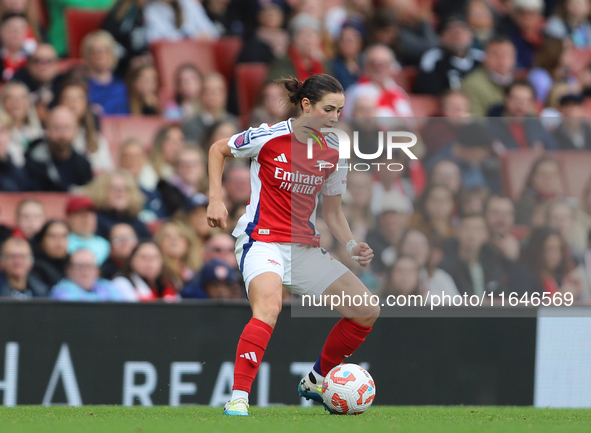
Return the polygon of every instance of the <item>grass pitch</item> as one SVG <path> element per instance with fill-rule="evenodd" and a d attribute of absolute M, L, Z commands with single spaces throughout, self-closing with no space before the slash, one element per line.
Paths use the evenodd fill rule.
<path fill-rule="evenodd" d="M 409 407 L 372 406 L 365 414 L 358 416 L 331 416 L 319 406 L 305 408 L 290 406 L 261 408 L 251 407 L 251 417 L 223 417 L 222 409 L 203 406 L 165 407 L 118 407 L 112 406 L 58 407 L 21 406 L 12 408 L 0 407 L 0 432 L 5 433 L 120 433 L 173 433 L 196 432 L 266 433 L 353 432 L 373 433 L 382 432 L 427 432 L 431 433 L 492 432 L 506 433 L 521 432 L 566 432 L 571 433 L 591 431 L 591 410 L 538 409 L 527 407 Z"/>

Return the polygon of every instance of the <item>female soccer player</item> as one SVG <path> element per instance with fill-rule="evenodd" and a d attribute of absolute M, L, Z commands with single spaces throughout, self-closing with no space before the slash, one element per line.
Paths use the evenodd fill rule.
<path fill-rule="evenodd" d="M 281 122 L 271 126 L 265 124 L 214 143 L 209 152 L 210 202 L 207 215 L 209 226 L 225 228 L 228 213 L 222 199 L 222 176 L 225 157 L 250 158 L 251 194 L 245 215 L 241 217 L 233 233 L 237 238 L 235 251 L 245 283 L 253 315 L 241 334 L 237 349 L 232 398 L 224 407 L 224 415 L 248 415 L 249 394 L 282 305 L 282 284 L 293 293 L 303 295 L 330 295 L 369 296 L 369 291 L 353 273 L 319 246 L 319 235 L 314 226 L 318 194 L 323 193 L 323 216 L 332 233 L 346 247 L 349 254 L 363 266 L 367 266 L 373 257 L 373 250 L 364 242 L 356 242 L 341 208 L 341 196 L 346 190 L 346 160 L 339 160 L 338 142 L 334 134 L 317 137 L 322 145 L 313 147 L 313 158 L 308 159 L 307 140 L 310 131 L 335 126 L 344 104 L 344 90 L 338 81 L 329 75 L 317 74 L 300 83 L 297 79 L 285 79 L 280 81 L 289 92 L 289 101 L 302 109 L 301 117 Z M 344 317 L 333 328 L 312 371 L 301 380 L 298 391 L 300 396 L 322 403 L 321 386 L 324 376 L 358 348 L 370 331 L 379 313 L 379 307 L 346 305 L 336 308 Z"/>

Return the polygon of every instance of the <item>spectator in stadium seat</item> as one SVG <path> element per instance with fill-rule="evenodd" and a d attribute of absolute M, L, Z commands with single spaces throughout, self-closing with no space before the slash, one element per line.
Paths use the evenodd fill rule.
<path fill-rule="evenodd" d="M 50 296 L 54 299 L 62 301 L 131 301 L 126 293 L 122 292 L 110 281 L 100 278 L 99 269 L 96 259 L 90 250 L 80 249 L 73 253 L 69 258 L 66 269 L 66 277 L 55 285 L 52 289 Z"/>
<path fill-rule="evenodd" d="M 90 184 L 85 188 L 85 192 L 93 201 L 96 204 L 98 211 L 97 235 L 107 238 L 113 226 L 119 223 L 127 223 L 133 227 L 138 237 L 142 239 L 147 238 L 151 238 L 151 234 L 145 225 L 138 217 L 143 208 L 144 197 L 136 182 L 131 174 L 125 170 L 118 169 L 111 172 L 107 172 L 100 175 Z"/>
<path fill-rule="evenodd" d="M 186 140 L 201 145 L 210 132 L 212 127 L 221 122 L 231 122 L 238 124 L 236 117 L 229 113 L 226 109 L 228 93 L 226 83 L 224 77 L 216 71 L 205 76 L 203 82 L 203 89 L 201 95 L 201 111 L 194 116 L 185 120 L 182 125 L 182 129 L 185 135 Z"/>
<path fill-rule="evenodd" d="M 477 214 L 463 216 L 457 229 L 456 238 L 449 239 L 444 248 L 444 256 L 440 264 L 441 268 L 452 276 L 460 294 L 476 295 L 481 296 L 490 293 L 501 293 L 505 287 L 505 282 L 503 278 L 503 270 L 500 256 L 493 251 L 487 244 L 489 237 L 484 216 Z"/>
<path fill-rule="evenodd" d="M 43 297 L 47 295 L 48 287 L 31 273 L 34 261 L 30 245 L 26 240 L 13 237 L 6 240 L 1 247 L 0 258 L 0 262 L 2 269 L 0 272 L 0 298 L 5 297 L 9 297 L 15 299 L 25 300 L 34 297 Z"/>
<path fill-rule="evenodd" d="M 435 165 L 440 159 L 449 159 L 455 162 L 460 168 L 462 176 L 462 184 L 464 188 L 468 188 L 487 187 L 494 191 L 500 190 L 500 178 L 497 167 L 493 164 L 494 160 L 491 159 L 492 143 L 491 138 L 486 128 L 478 122 L 475 121 L 461 126 L 458 130 L 458 135 L 456 140 L 448 144 L 441 149 L 427 162 L 426 167 L 429 169 Z"/>
<path fill-rule="evenodd" d="M 159 81 L 157 69 L 152 65 L 142 65 L 131 69 L 128 80 L 129 100 L 131 115 L 158 115 L 160 112 L 158 92 L 159 90 Z"/>
<path fill-rule="evenodd" d="M 263 123 L 267 123 L 273 125 L 277 123 L 288 119 L 292 113 L 292 111 L 288 104 L 283 103 L 283 99 L 285 98 L 285 91 L 278 83 L 270 82 L 263 87 L 261 94 L 261 103 L 253 109 L 249 124 L 253 127 L 258 127 Z"/>
<path fill-rule="evenodd" d="M 205 157 L 199 148 L 187 147 L 178 152 L 176 159 L 174 168 L 175 174 L 167 180 L 161 180 L 158 184 L 157 188 L 161 195 L 165 211 L 168 216 L 174 215 L 178 210 L 182 208 L 188 199 L 194 196 L 197 192 L 202 192 L 206 190 L 206 172 Z"/>
<path fill-rule="evenodd" d="M 413 113 L 408 94 L 392 79 L 392 70 L 398 66 L 394 54 L 387 46 L 377 44 L 369 47 L 364 51 L 363 72 L 358 82 L 350 86 L 346 92 L 346 100 L 342 115 L 346 117 L 351 117 L 356 101 L 360 96 L 373 97 L 378 101 L 376 113 L 377 117 L 413 117 Z"/>
<path fill-rule="evenodd" d="M 559 145 L 560 150 L 576 150 L 587 151 L 591 150 L 591 128 L 584 118 L 585 114 L 582 95 L 569 93 L 560 98 L 560 113 L 562 116 L 562 120 L 559 126 L 554 132 L 554 136 Z"/>
<path fill-rule="evenodd" d="M 145 55 L 149 53 L 148 43 L 144 26 L 144 16 L 143 9 L 148 0 L 117 0 L 113 4 L 107 16 L 103 22 L 102 28 L 111 34 L 116 41 L 118 48 L 121 52 L 117 71 L 119 76 L 123 76 L 125 71 L 127 71 L 131 60 Z"/>
<path fill-rule="evenodd" d="M 110 244 L 106 239 L 95 235 L 97 224 L 96 206 L 90 198 L 85 196 L 72 196 L 69 200 L 66 207 L 67 222 L 70 228 L 70 233 L 68 237 L 68 253 L 70 254 L 80 249 L 88 249 L 93 253 L 100 267 L 110 254 Z"/>
<path fill-rule="evenodd" d="M 446 186 L 454 195 L 457 199 L 462 189 L 462 174 L 459 165 L 451 159 L 442 159 L 434 164 L 429 173 L 428 179 L 431 184 L 437 184 Z"/>
<path fill-rule="evenodd" d="M 396 47 L 396 42 L 400 32 L 396 13 L 393 9 L 387 6 L 382 6 L 375 11 L 368 20 L 369 33 L 369 41 L 373 44 L 381 44 L 393 49 Z"/>
<path fill-rule="evenodd" d="M 86 157 L 89 161 L 94 172 L 99 172 L 111 170 L 114 166 L 109 145 L 105 137 L 99 130 L 97 126 L 98 120 L 92 111 L 88 100 L 87 87 L 84 82 L 71 82 L 65 84 L 62 88 L 57 98 L 58 104 L 68 107 L 74 114 L 78 122 L 78 131 L 76 136 L 73 141 L 73 147 L 76 152 Z"/>
<path fill-rule="evenodd" d="M 238 265 L 236 257 L 234 253 L 235 247 L 235 241 L 231 235 L 224 233 L 216 233 L 209 238 L 204 247 L 203 261 L 208 262 L 214 259 L 218 259 L 224 262 L 234 269 L 238 271 Z"/>
<path fill-rule="evenodd" d="M 51 288 L 65 276 L 65 270 L 68 257 L 67 253 L 69 229 L 65 221 L 51 220 L 44 224 L 40 231 L 36 234 L 32 241 L 34 256 L 34 261 L 33 274 L 44 283 L 47 287 Z"/>
<path fill-rule="evenodd" d="M 416 210 L 410 222 L 409 227 L 417 229 L 425 233 L 431 244 L 436 248 L 440 248 L 447 239 L 453 235 L 452 219 L 455 211 L 455 203 L 452 191 L 442 185 L 431 184 L 426 187 L 416 204 Z"/>
<path fill-rule="evenodd" d="M 189 0 L 154 0 L 147 3 L 144 9 L 145 26 L 148 44 L 159 40 L 178 41 L 187 38 L 203 40 L 215 40 L 220 36 L 219 31 L 211 21 L 201 3 Z"/>
<path fill-rule="evenodd" d="M 546 37 L 543 43 L 536 51 L 534 59 L 533 67 L 529 72 L 527 78 L 534 88 L 536 100 L 539 104 L 545 104 L 554 84 L 560 82 L 566 82 L 575 88 L 578 84 L 578 80 L 573 73 L 573 63 L 575 55 L 572 42 L 567 39 L 564 40 Z"/>
<path fill-rule="evenodd" d="M 541 221 L 534 221 L 536 214 L 545 203 L 553 199 L 559 198 L 564 195 L 561 177 L 560 168 L 557 161 L 553 157 L 546 156 L 538 159 L 531 168 L 520 197 L 516 204 L 516 224 L 540 226 Z"/>
<path fill-rule="evenodd" d="M 232 121 L 223 121 L 217 122 L 209 129 L 209 132 L 201 146 L 199 147 L 207 153 L 212 144 L 221 139 L 225 139 L 234 135 L 240 132 L 238 128 L 236 123 Z"/>
<path fill-rule="evenodd" d="M 32 186 L 23 168 L 17 166 L 12 162 L 12 158 L 10 152 L 12 119 L 4 111 L 0 111 L 0 191 L 17 192 L 30 190 Z"/>
<path fill-rule="evenodd" d="M 491 108 L 488 115 L 504 117 L 490 120 L 490 133 L 493 139 L 508 149 L 526 149 L 533 148 L 551 150 L 558 150 L 559 146 L 552 134 L 545 129 L 540 120 L 535 115 L 535 97 L 533 88 L 529 82 L 517 80 L 507 88 L 504 105 Z"/>
<path fill-rule="evenodd" d="M 150 153 L 152 166 L 156 173 L 159 179 L 169 179 L 174 173 L 174 163 L 178 153 L 185 145 L 185 135 L 182 129 L 176 125 L 168 125 L 159 129 L 154 138 Z"/>
<path fill-rule="evenodd" d="M 384 282 L 378 292 L 381 299 L 385 300 L 388 296 L 405 297 L 421 295 L 420 273 L 420 269 L 418 264 L 414 258 L 405 256 L 401 256 L 394 262 L 392 266 L 388 268 Z M 415 303 L 410 303 L 410 306 L 415 306 Z M 417 305 L 421 305 L 417 301 Z M 401 301 L 397 301 L 399 304 Z"/>
<path fill-rule="evenodd" d="M 580 263 L 570 276 L 573 280 L 573 283 L 580 288 L 580 293 L 577 300 L 587 303 L 591 300 L 591 229 L 585 238 L 587 245 L 586 250 L 584 254 L 582 263 Z"/>
<path fill-rule="evenodd" d="M 179 219 L 191 228 L 201 242 L 205 243 L 211 236 L 214 230 L 207 224 L 206 212 L 209 201 L 206 195 L 201 193 L 197 193 L 186 201 L 181 211 L 175 215 L 175 219 Z"/>
<path fill-rule="evenodd" d="M 60 0 L 46 2 L 49 16 L 49 28 L 47 34 L 48 40 L 55 48 L 59 56 L 63 57 L 68 54 L 66 25 L 65 18 L 65 10 L 68 8 L 80 8 L 98 10 L 108 10 L 114 0 L 92 0 L 90 3 L 89 0 Z M 77 56 L 79 53 L 68 53 L 72 56 Z"/>
<path fill-rule="evenodd" d="M 545 226 L 552 228 L 558 232 L 567 245 L 569 255 L 578 263 L 582 262 L 585 248 L 578 248 L 580 240 L 575 238 L 576 233 L 573 231 L 574 227 L 574 209 L 568 201 L 564 199 L 556 199 L 546 203 L 544 207 L 545 215 Z"/>
<path fill-rule="evenodd" d="M 571 277 L 571 270 L 574 268 L 572 260 L 567 253 L 565 243 L 558 232 L 553 229 L 546 227 L 538 227 L 533 230 L 528 240 L 521 257 L 522 262 L 534 273 L 539 280 L 543 288 L 544 293 L 552 294 L 559 292 L 563 293 L 570 292 L 577 298 L 580 294 L 582 288 L 576 283 L 576 279 Z"/>
<path fill-rule="evenodd" d="M 546 22 L 545 31 L 546 35 L 559 39 L 569 38 L 577 48 L 586 48 L 591 46 L 591 23 L 589 19 L 591 8 L 588 0 L 564 0 L 557 5 L 555 12 Z"/>
<path fill-rule="evenodd" d="M 159 218 L 164 218 L 166 215 L 162 202 L 162 198 L 159 192 L 156 188 L 159 180 L 157 175 L 152 165 L 147 162 L 147 155 L 141 142 L 136 139 L 132 138 L 123 142 L 119 150 L 119 167 L 126 170 L 133 176 L 145 198 L 143 214 L 152 214 L 152 219 Z"/>
<path fill-rule="evenodd" d="M 492 9 L 488 2 L 484 0 L 471 0 L 467 2 L 466 9 L 466 17 L 467 21 L 474 33 L 474 39 L 473 48 L 484 49 L 490 39 L 494 36 L 496 31 L 495 26 L 495 17 Z"/>
<path fill-rule="evenodd" d="M 429 292 L 436 295 L 441 295 L 445 294 L 451 296 L 459 294 L 458 290 L 454 281 L 449 274 L 438 267 L 442 255 L 440 250 L 431 248 L 429 241 L 424 233 L 415 229 L 407 229 L 403 235 L 398 246 L 398 251 L 402 257 L 413 257 L 419 266 L 420 293 L 425 295 Z"/>
<path fill-rule="evenodd" d="M 20 69 L 26 66 L 28 53 L 25 49 L 25 43 L 27 34 L 28 24 L 26 18 L 21 14 L 11 14 L 4 14 L 0 20 L 0 44 L 2 47 L 0 70 L 1 76 L 0 82 L 4 83 L 12 79 L 15 73 Z"/>
<path fill-rule="evenodd" d="M 358 20 L 349 19 L 349 21 L 345 22 L 340 32 L 336 45 L 337 53 L 331 64 L 334 77 L 337 78 L 345 90 L 351 85 L 358 81 L 361 71 L 361 53 L 364 43 L 364 32 L 363 23 Z"/>
<path fill-rule="evenodd" d="M 170 120 L 181 121 L 196 116 L 201 110 L 201 96 L 203 84 L 203 77 L 199 70 L 192 64 L 185 64 L 180 66 L 175 72 L 175 84 L 174 99 L 168 102 L 165 107 L 163 115 Z"/>
<path fill-rule="evenodd" d="M 456 139 L 459 127 L 468 122 L 471 116 L 470 101 L 466 93 L 462 91 L 450 91 L 445 92 L 440 96 L 441 110 L 442 117 L 430 117 L 421 131 L 426 148 L 427 154 L 427 158 L 433 155 L 446 144 Z"/>
<path fill-rule="evenodd" d="M 470 214 L 482 214 L 484 210 L 484 206 L 487 199 L 491 192 L 487 187 L 476 187 L 472 188 L 467 188 L 462 190 L 459 195 L 458 202 L 458 213 L 460 216 Z"/>
<path fill-rule="evenodd" d="M 235 165 L 229 169 L 223 181 L 223 186 L 226 194 L 226 198 L 225 200 L 229 209 L 235 203 L 240 203 L 248 201 L 250 198 L 251 191 L 250 184 L 250 171 L 248 167 L 244 165 Z"/>
<path fill-rule="evenodd" d="M 485 50 L 485 59 L 481 68 L 478 68 L 466 76 L 463 82 L 463 89 L 470 99 L 471 112 L 475 116 L 481 117 L 486 115 L 490 107 L 496 104 L 502 103 L 505 95 L 505 89 L 513 82 L 516 59 L 516 55 L 515 48 L 510 40 L 505 37 L 498 36 L 491 39 L 488 43 Z"/>
<path fill-rule="evenodd" d="M 110 250 L 110 254 L 101 267 L 101 277 L 111 280 L 118 273 L 124 269 L 132 252 L 138 243 L 138 239 L 133 227 L 128 224 L 120 223 L 113 226 L 109 234 Z"/>
<path fill-rule="evenodd" d="M 489 243 L 504 259 L 514 262 L 518 260 L 520 256 L 520 245 L 519 241 L 512 233 L 515 223 L 515 205 L 509 197 L 499 194 L 492 194 L 485 203 L 484 214 L 490 237 Z"/>
<path fill-rule="evenodd" d="M 391 190 L 384 194 L 382 201 L 382 207 L 377 214 L 377 225 L 367 235 L 366 241 L 372 245 L 375 255 L 371 269 L 377 273 L 381 273 L 385 272 L 387 268 L 393 264 L 398 254 L 396 248 L 404 232 L 408 226 L 413 210 L 412 201 L 395 190 Z"/>
<path fill-rule="evenodd" d="M 236 274 L 233 269 L 224 262 L 215 258 L 212 261 L 206 262 L 200 272 L 185 286 L 181 292 L 181 298 L 226 299 L 241 298 L 240 291 L 240 287 L 238 283 Z"/>
<path fill-rule="evenodd" d="M 578 248 L 584 250 L 586 249 L 587 245 L 585 244 L 586 236 L 591 230 L 591 175 L 586 182 L 582 191 L 580 204 L 575 210 L 575 220 L 573 230 L 573 237 Z"/>
<path fill-rule="evenodd" d="M 280 5 L 273 1 L 260 4 L 260 9 L 257 15 L 258 26 L 252 36 L 246 39 L 237 60 L 237 63 L 242 63 L 261 62 L 269 64 L 276 58 L 280 58 L 286 55 L 289 42 L 289 36 L 287 32 L 283 27 L 284 17 L 284 13 Z"/>
<path fill-rule="evenodd" d="M 154 238 L 162 252 L 164 261 L 164 268 L 163 275 L 174 287 L 177 292 L 187 283 L 202 266 L 202 246 L 191 229 L 181 222 L 172 220 L 164 222 L 157 232 Z"/>
<path fill-rule="evenodd" d="M 41 229 L 46 222 L 46 214 L 45 209 L 42 203 L 35 199 L 30 198 L 20 201 L 16 209 L 15 219 L 16 223 L 13 233 L 14 236 L 22 237 L 28 240 L 32 239 Z"/>
<path fill-rule="evenodd" d="M 49 113 L 47 118 L 46 137 L 37 140 L 30 145 L 26 156 L 26 170 L 36 185 L 36 189 L 40 191 L 68 191 L 71 187 L 84 185 L 92 180 L 92 171 L 91 166 L 87 159 L 74 150 L 74 140 L 78 132 L 78 123 L 73 112 L 68 107 L 58 106 Z"/>
<path fill-rule="evenodd" d="M 543 40 L 544 12 L 544 0 L 512 0 L 512 6 L 510 10 L 508 18 L 505 23 L 505 31 L 515 46 L 517 55 L 517 67 L 528 69 L 532 67 L 535 49 L 540 46 Z"/>
<path fill-rule="evenodd" d="M 0 0 L 0 16 L 11 14 L 19 14 L 25 17 L 28 25 L 25 34 L 24 51 L 29 55 L 34 52 L 39 43 L 42 39 L 41 34 L 43 30 L 40 21 L 40 14 L 36 2 L 31 0 Z"/>
<path fill-rule="evenodd" d="M 396 40 L 395 51 L 402 65 L 408 66 L 409 65 L 415 66 L 419 64 L 422 55 L 428 50 L 437 46 L 439 42 L 438 36 L 432 24 L 424 17 L 419 4 L 413 0 L 397 0 L 391 4 L 397 17 L 399 24 L 399 34 Z"/>
<path fill-rule="evenodd" d="M 125 267 L 122 272 L 117 275 L 113 278 L 112 283 L 122 292 L 130 294 L 130 300 L 142 302 L 148 302 L 160 299 L 167 301 L 177 301 L 179 297 L 174 288 L 163 276 L 163 256 L 157 244 L 150 240 L 142 241 L 131 251 Z"/>
<path fill-rule="evenodd" d="M 57 62 L 58 60 L 57 53 L 51 44 L 43 43 L 38 45 L 29 58 L 26 67 L 18 70 L 13 77 L 14 81 L 21 82 L 26 85 L 31 93 L 32 104 L 36 107 L 39 114 L 44 114 L 47 110 L 57 92 L 57 77 L 58 73 Z"/>
<path fill-rule="evenodd" d="M 356 238 L 365 239 L 369 231 L 374 228 L 376 223 L 374 214 L 371 210 L 372 192 L 372 177 L 370 173 L 359 171 L 352 171 L 348 174 L 347 185 L 347 191 L 343 197 L 343 210 L 352 232 Z"/>
<path fill-rule="evenodd" d="M 437 96 L 449 89 L 460 90 L 462 85 L 462 81 L 465 76 L 481 64 L 484 59 L 484 52 L 478 49 L 472 48 L 474 34 L 463 16 L 450 16 L 442 25 L 440 34 L 441 40 L 441 47 L 433 48 L 424 53 L 419 64 L 419 72 L 414 89 L 416 93 L 430 94 Z"/>
<path fill-rule="evenodd" d="M 267 77 L 267 81 L 273 81 L 282 77 L 296 77 L 299 81 L 304 81 L 310 76 L 315 74 L 326 73 L 331 74 L 330 64 L 326 58 L 322 49 L 322 25 L 319 19 L 311 15 L 304 13 L 299 13 L 291 19 L 289 23 L 290 39 L 290 45 L 285 56 L 275 58 L 270 65 Z"/>
<path fill-rule="evenodd" d="M 21 83 L 9 82 L 3 86 L 1 99 L 2 107 L 11 118 L 12 122 L 10 153 L 14 164 L 22 167 L 25 163 L 25 152 L 31 143 L 44 135 L 43 129 L 38 117 L 36 110 L 30 105 L 30 94 L 26 86 Z"/>
<path fill-rule="evenodd" d="M 112 36 L 104 30 L 100 30 L 89 34 L 84 39 L 82 45 L 82 50 L 83 56 L 88 68 L 88 93 L 90 102 L 99 110 L 101 115 L 130 114 L 129 104 L 128 90 L 123 80 L 113 75 L 117 64 L 116 43 Z"/>

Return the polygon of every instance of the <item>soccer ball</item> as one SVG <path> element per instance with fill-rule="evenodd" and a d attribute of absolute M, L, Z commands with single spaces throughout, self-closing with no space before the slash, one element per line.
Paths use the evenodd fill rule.
<path fill-rule="evenodd" d="M 355 364 L 342 364 L 333 368 L 326 376 L 322 384 L 323 398 L 324 403 L 334 414 L 349 415 L 355 415 L 360 414 L 366 411 L 372 403 L 375 397 L 375 383 L 369 372 L 360 366 Z"/>

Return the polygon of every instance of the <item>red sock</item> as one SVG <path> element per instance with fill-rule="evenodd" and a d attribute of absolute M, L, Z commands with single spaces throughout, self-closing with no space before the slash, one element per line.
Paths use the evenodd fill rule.
<path fill-rule="evenodd" d="M 324 376 L 334 367 L 342 363 L 345 358 L 350 356 L 362 343 L 373 327 L 363 326 L 350 319 L 343 318 L 332 329 L 327 338 L 319 358 L 314 367 L 314 370 Z"/>
<path fill-rule="evenodd" d="M 234 371 L 234 379 L 233 390 L 241 390 L 250 393 L 251 387 L 257 373 L 268 343 L 273 331 L 273 327 L 253 317 L 245 327 L 240 338 L 237 349 Z"/>

